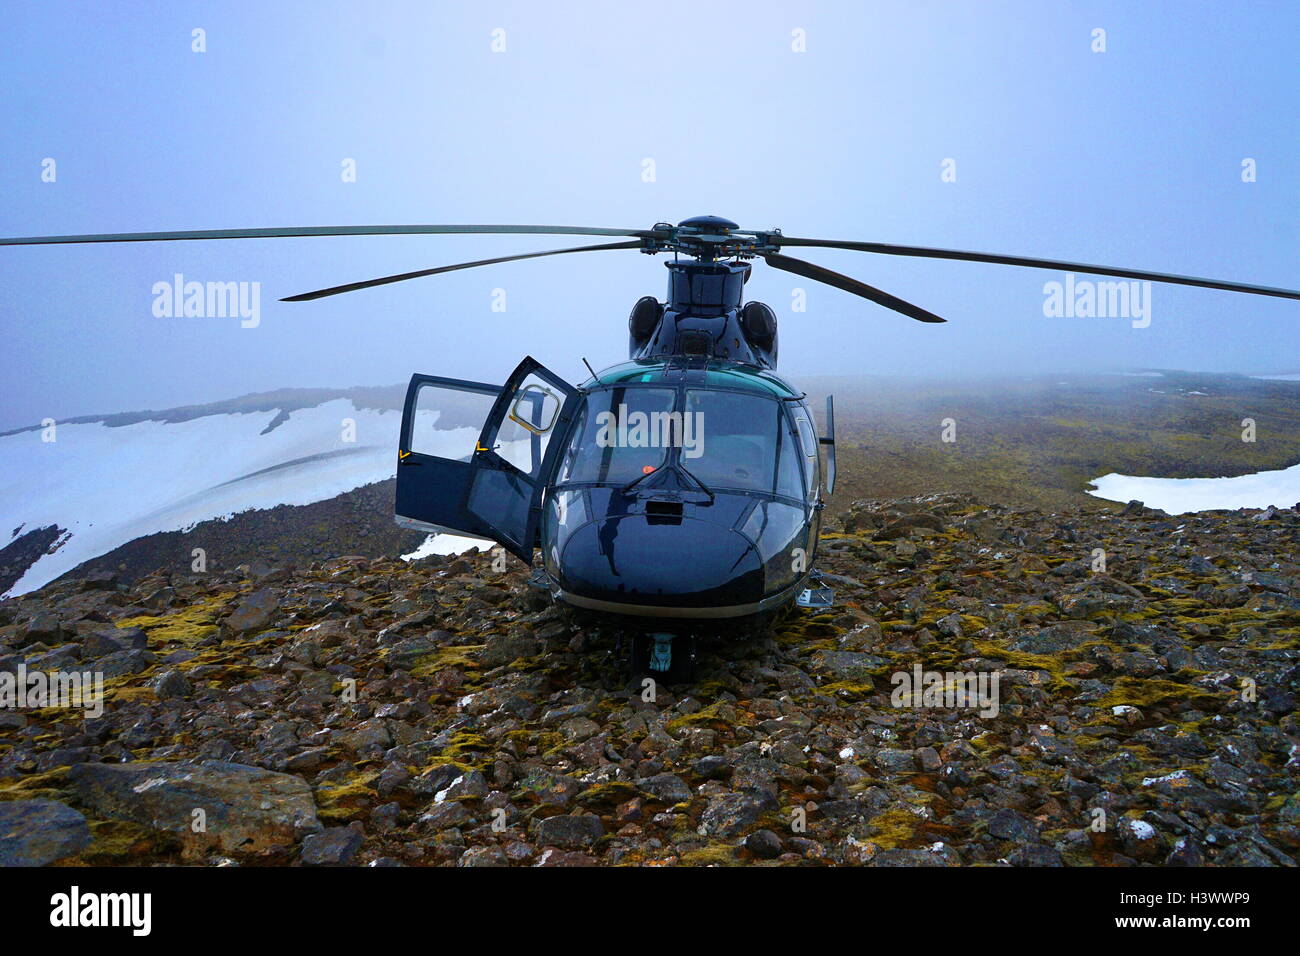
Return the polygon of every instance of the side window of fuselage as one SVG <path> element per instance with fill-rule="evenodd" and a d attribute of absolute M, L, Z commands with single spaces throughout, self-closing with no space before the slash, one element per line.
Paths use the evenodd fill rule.
<path fill-rule="evenodd" d="M 819 453 L 819 444 L 810 412 L 806 406 L 796 405 L 791 408 L 795 420 L 807 483 L 807 498 L 811 501 L 818 497 L 820 481 Z"/>
<path fill-rule="evenodd" d="M 558 480 L 562 482 L 570 480 L 575 470 L 579 453 L 583 446 L 581 439 L 585 433 L 588 414 L 588 406 L 584 403 L 579 412 L 570 433 L 572 437 L 569 445 L 566 449 L 558 471 Z"/>
<path fill-rule="evenodd" d="M 779 451 L 776 490 L 779 495 L 803 500 L 806 490 L 800 460 L 802 453 L 797 432 L 790 419 L 783 414 L 780 419 L 779 436 Z"/>

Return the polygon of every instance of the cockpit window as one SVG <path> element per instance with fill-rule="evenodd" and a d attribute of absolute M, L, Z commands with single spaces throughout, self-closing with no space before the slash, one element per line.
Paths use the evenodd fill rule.
<path fill-rule="evenodd" d="M 805 470 L 809 478 L 808 498 L 813 501 L 817 496 L 820 480 L 819 444 L 809 410 L 805 407 L 795 407 L 792 411 L 801 447 L 805 460 Z"/>
<path fill-rule="evenodd" d="M 680 465 L 708 489 L 753 491 L 801 499 L 807 494 L 800 437 L 780 401 L 760 395 L 712 389 L 686 389 L 679 405 L 679 389 L 633 386 L 599 389 L 590 393 L 578 415 L 571 441 L 559 465 L 558 482 L 630 483 L 659 468 L 668 460 L 668 448 L 674 448 Z"/>
<path fill-rule="evenodd" d="M 800 465 L 800 451 L 799 444 L 789 427 L 783 423 L 779 429 L 779 454 L 776 492 L 781 495 L 798 499 L 804 497 L 803 474 Z"/>
<path fill-rule="evenodd" d="M 668 444 L 674 434 L 674 420 L 680 427 L 680 416 L 672 416 L 677 390 L 639 387 L 616 388 L 591 392 L 580 414 L 573 440 L 566 451 L 559 473 L 559 482 L 632 482 L 664 464 Z"/>
<path fill-rule="evenodd" d="M 793 443 L 794 439 L 778 401 L 755 395 L 713 390 L 686 389 L 686 416 L 695 424 L 695 447 L 684 447 L 680 456 L 683 467 L 708 487 L 738 489 L 803 496 L 797 457 L 782 453 L 782 448 Z"/>

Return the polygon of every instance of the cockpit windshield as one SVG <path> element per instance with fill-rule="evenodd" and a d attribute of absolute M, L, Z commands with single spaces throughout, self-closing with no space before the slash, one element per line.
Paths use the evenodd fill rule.
<path fill-rule="evenodd" d="M 693 475 L 710 488 L 726 488 L 775 493 L 798 497 L 803 495 L 800 467 L 791 431 L 780 402 L 757 395 L 714 390 L 686 389 L 685 410 L 687 418 L 697 423 L 698 440 L 695 447 L 682 449 L 681 464 Z"/>
<path fill-rule="evenodd" d="M 672 448 L 681 466 L 708 488 L 753 491 L 802 499 L 806 494 L 797 437 L 780 401 L 759 395 L 712 389 L 633 387 L 600 389 L 589 394 L 559 469 L 558 482 L 594 482 L 625 483 L 634 481 L 664 465 Z"/>
<path fill-rule="evenodd" d="M 630 482 L 658 468 L 665 462 L 667 445 L 662 438 L 665 416 L 673 412 L 677 390 L 670 388 L 615 388 L 590 392 L 579 417 L 573 440 L 565 453 L 559 472 L 559 482 Z"/>

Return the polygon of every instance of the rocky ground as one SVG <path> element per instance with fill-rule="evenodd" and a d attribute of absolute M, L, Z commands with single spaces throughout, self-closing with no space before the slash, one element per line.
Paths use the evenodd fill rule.
<path fill-rule="evenodd" d="M 287 865 L 958 865 L 1293 865 L 1300 854 L 1300 727 L 1293 709 L 1300 675 L 1300 512 L 1277 509 L 1171 517 L 1133 505 L 1120 514 L 1012 511 L 957 495 L 857 503 L 825 538 L 820 561 L 840 600 L 830 613 L 792 612 L 749 640 L 705 640 L 695 681 L 648 690 L 628 676 L 613 629 L 570 619 L 528 586 L 522 565 L 498 574 L 485 554 L 422 561 L 343 557 L 296 568 L 258 563 L 206 574 L 153 573 L 129 587 L 102 571 L 0 604 L 0 672 L 94 670 L 106 675 L 107 704 L 97 719 L 72 710 L 0 710 L 0 864 L 206 863 Z M 998 715 L 896 699 L 893 674 L 924 670 L 999 674 Z"/>

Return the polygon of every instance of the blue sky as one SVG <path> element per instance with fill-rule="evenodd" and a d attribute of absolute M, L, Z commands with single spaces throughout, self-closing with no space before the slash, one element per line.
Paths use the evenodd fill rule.
<path fill-rule="evenodd" d="M 704 4 L 368 3 L 7 3 L 1 40 L 0 235 L 358 223 L 525 222 L 643 227 L 706 212 L 795 235 L 876 240 L 1072 259 L 1294 287 L 1299 284 L 1300 22 L 1294 3 L 928 3 Z M 640 294 L 664 295 L 666 269 L 636 252 L 601 253 L 475 270 L 296 305 L 273 300 L 312 288 L 467 259 L 568 245 L 562 237 L 385 237 L 0 249 L 4 390 L 0 428 L 73 415 L 209 401 L 276 387 L 400 383 L 414 370 L 497 382 L 527 353 L 569 378 L 625 358 L 627 310 Z M 903 296 L 952 320 L 925 327 L 833 289 L 809 286 L 806 313 L 791 313 L 793 277 L 757 268 L 747 294 L 771 303 L 781 317 L 783 373 L 924 372 L 936 375 L 1145 366 L 1260 372 L 1295 370 L 1297 302 L 1156 285 L 1150 327 L 1136 330 L 1126 318 L 1046 318 L 1042 285 L 1061 274 L 818 250 L 807 257 Z M 261 321 L 154 317 L 152 285 L 179 272 L 189 280 L 261 282 Z M 206 53 L 191 52 L 192 29 L 206 30 Z M 1241 182 L 1241 161 L 1256 160 L 1257 182 Z M 342 161 L 356 160 L 357 182 L 342 182 Z M 1093 29 L 1106 30 L 1106 52 L 1091 51 Z M 56 160 L 56 182 L 41 181 L 43 159 Z M 956 160 L 956 182 L 941 182 L 941 163 Z M 506 312 L 492 312 L 493 289 L 506 290 Z M 491 50 L 496 28 L 505 30 L 505 52 Z M 644 159 L 654 159 L 655 181 L 643 182 Z M 791 49 L 796 29 L 806 37 L 806 52 Z"/>

